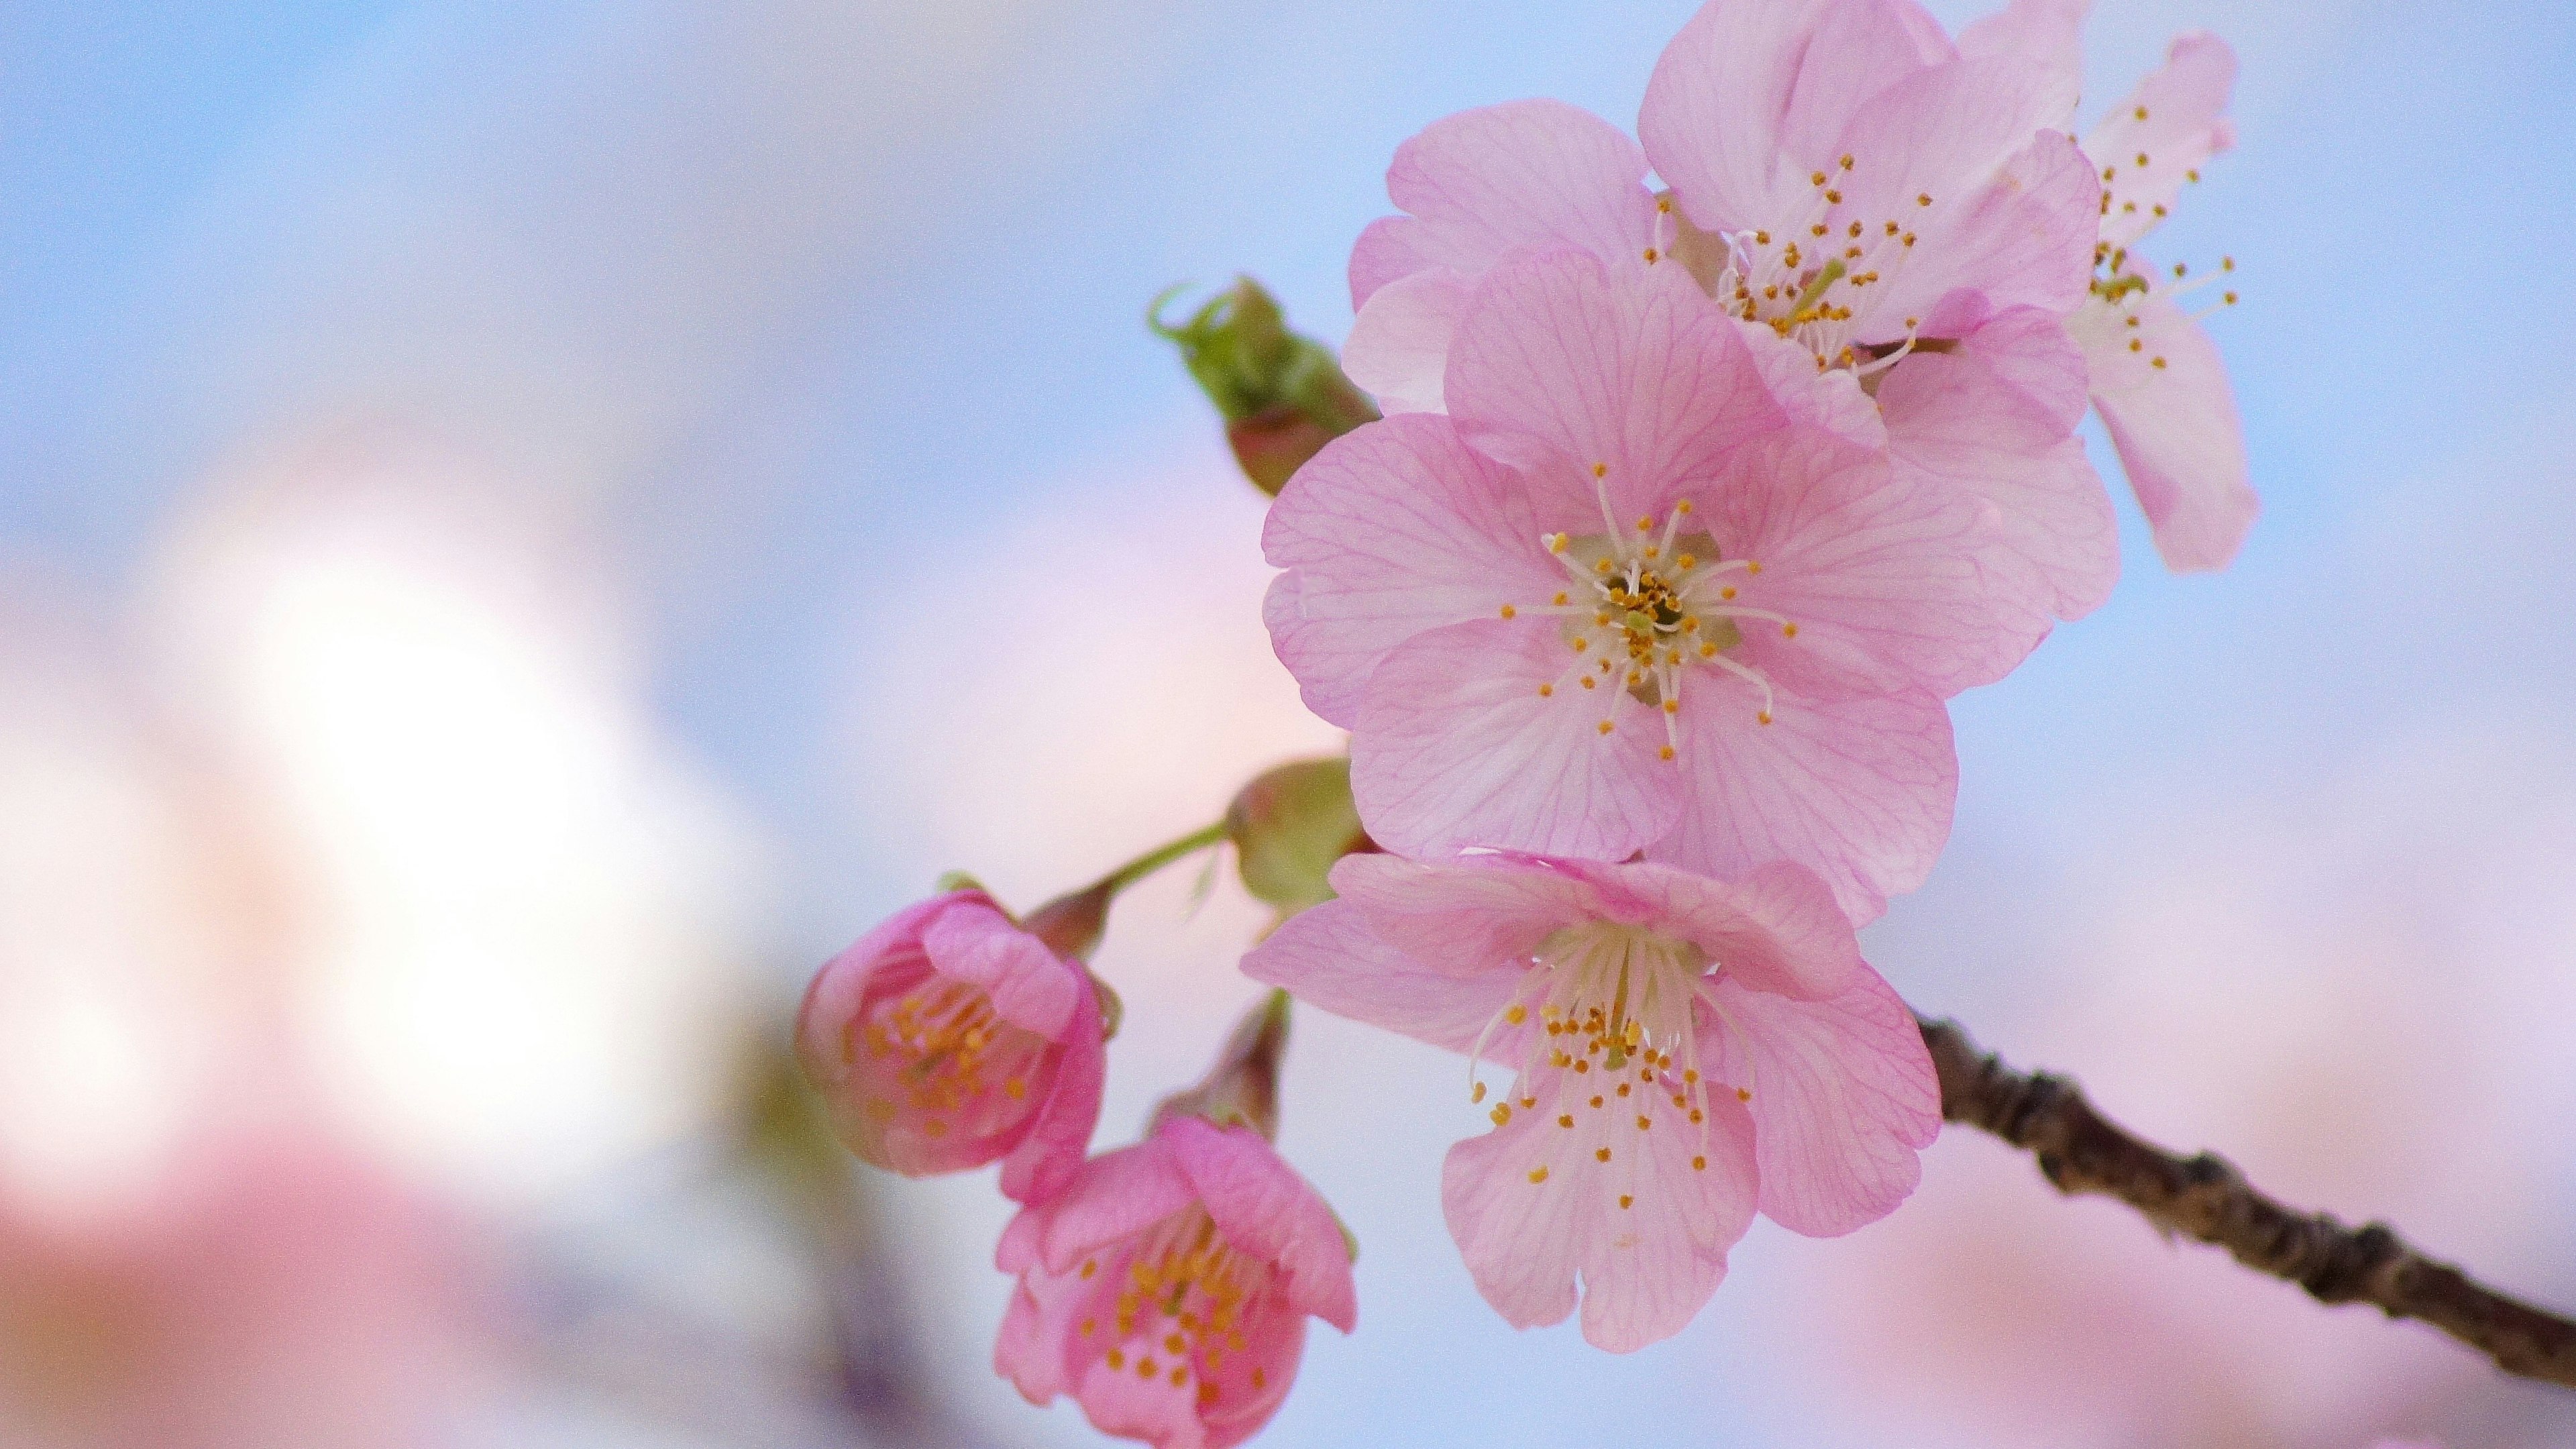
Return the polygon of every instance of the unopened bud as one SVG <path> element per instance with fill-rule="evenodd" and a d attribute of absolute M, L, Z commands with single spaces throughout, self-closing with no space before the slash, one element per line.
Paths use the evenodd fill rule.
<path fill-rule="evenodd" d="M 1278 1080 L 1286 1046 L 1292 1003 L 1287 991 L 1272 989 L 1241 1018 L 1207 1075 L 1195 1086 L 1165 1098 L 1157 1107 L 1148 1126 L 1148 1135 L 1170 1117 L 1193 1114 L 1222 1126 L 1240 1122 L 1256 1129 L 1266 1140 L 1275 1140 L 1278 1114 Z"/>
<path fill-rule="evenodd" d="M 1162 307 L 1180 288 L 1159 297 L 1147 320 L 1155 332 L 1178 345 L 1185 364 L 1224 418 L 1230 445 L 1246 475 L 1266 494 L 1276 495 L 1298 467 L 1336 437 L 1380 416 L 1370 400 L 1342 372 L 1330 349 L 1287 330 L 1280 306 L 1263 288 L 1247 277 L 1207 302 L 1178 327 L 1161 320 Z"/>
<path fill-rule="evenodd" d="M 1334 897 L 1326 878 L 1333 863 L 1346 854 L 1374 849 L 1357 816 L 1351 792 L 1347 758 L 1293 762 L 1267 771 L 1247 785 L 1229 805 L 1225 820 L 1227 837 L 1235 846 L 1241 879 L 1252 896 L 1290 915 Z"/>

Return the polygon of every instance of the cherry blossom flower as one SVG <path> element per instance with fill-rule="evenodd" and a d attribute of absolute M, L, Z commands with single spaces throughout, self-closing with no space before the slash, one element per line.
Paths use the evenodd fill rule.
<path fill-rule="evenodd" d="M 1300 1362 L 1309 1315 L 1350 1333 L 1357 1316 L 1350 1250 L 1330 1207 L 1249 1125 L 1221 1126 L 1195 1115 L 1172 1114 L 1139 1144 L 1090 1159 L 1056 1192 L 1030 1201 L 1004 1230 L 996 1266 L 1020 1279 L 995 1349 L 995 1366 L 1034 1405 L 1071 1393 L 1098 1430 L 1172 1449 L 1225 1449 L 1257 1433 L 1282 1404 Z"/>
<path fill-rule="evenodd" d="M 2231 259 L 2212 277 L 2193 282 L 2183 266 L 2164 273 L 2141 256 L 2137 244 L 2168 217 L 2177 197 L 2209 158 L 2233 146 L 2233 125 L 2224 115 L 2238 67 L 2231 48 L 2214 36 L 2193 32 L 2174 41 L 2167 62 L 2093 130 L 2084 145 L 2105 179 L 2099 270 L 2091 298 L 2069 323 L 2090 368 L 2091 393 L 2166 562 L 2174 570 L 2217 570 L 2232 561 L 2259 510 L 2229 378 L 2214 342 L 2178 301 L 2182 295 L 2233 270 Z M 2220 306 L 2234 303 L 2237 294 L 2225 290 Z"/>
<path fill-rule="evenodd" d="M 809 989 L 798 1024 L 798 1048 L 807 1074 L 830 1107 L 836 1129 L 853 1151 L 873 1164 L 914 1177 L 967 1170 L 1000 1160 L 1003 1192 L 1022 1202 L 1049 1191 L 1080 1164 L 1099 1113 L 1105 1058 L 1101 1003 L 1086 969 L 1015 923 L 982 891 L 968 888 L 914 904 L 876 928 L 821 969 Z"/>
<path fill-rule="evenodd" d="M 2028 0 L 1951 44 L 1911 0 L 1837 0 L 1799 5 L 1712 0 L 1664 52 L 1639 120 L 1643 147 L 1606 122 L 1557 102 L 1527 101 L 1466 112 L 1436 123 L 1398 149 L 1389 194 L 1408 214 L 1374 222 L 1355 247 L 1350 272 L 1357 318 L 1344 355 L 1350 374 L 1393 411 L 1442 408 L 1445 353 L 1474 278 L 1501 260 L 1534 248 L 1572 245 L 1626 265 L 1681 265 L 1750 330 L 1844 386 L 1877 398 L 1896 466 L 1993 504 L 2005 565 L 2036 575 L 2042 613 L 2075 618 L 2106 598 L 2118 565 L 2109 501 L 2072 432 L 2083 411 L 2082 363 L 2060 322 L 2084 300 L 2101 188 L 2070 138 L 2037 132 L 2035 118 L 2073 100 L 2072 78 L 2022 33 Z M 1658 197 L 1644 183 L 1650 164 L 1673 189 Z"/>
<path fill-rule="evenodd" d="M 1637 851 L 1717 874 L 1785 858 L 1822 874 L 1857 919 L 1922 881 L 1945 838 L 1957 774 L 1943 697 L 2004 672 L 2036 639 L 1977 562 L 1984 513 L 1954 492 L 1910 484 L 1818 413 L 1829 399 L 1798 378 L 1776 392 L 1749 339 L 1672 269 L 1615 268 L 1579 251 L 1558 249 L 1496 268 L 1479 286 L 1446 359 L 1449 415 L 1399 415 L 1335 440 L 1284 489 L 1265 527 L 1265 553 L 1283 572 L 1265 606 L 1275 645 L 1318 715 L 1352 730 L 1352 784 L 1363 822 L 1377 843 L 1410 855 L 1483 845 L 1616 860 Z"/>
<path fill-rule="evenodd" d="M 1488 1054 L 1517 1073 L 1489 1110 L 1495 1130 L 1452 1147 L 1443 1170 L 1447 1222 L 1484 1297 L 1516 1327 L 1559 1322 L 1581 1301 L 1583 1333 L 1597 1347 L 1626 1352 L 1678 1332 L 1710 1297 L 1757 1209 L 1800 1234 L 1840 1235 L 1887 1214 L 1912 1191 L 1940 1120 L 1938 1082 L 1910 1011 L 1860 956 L 1853 930 L 1820 880 L 1779 863 L 1721 882 L 1653 863 L 1608 864 L 1486 853 L 1429 864 L 1380 855 L 1346 857 L 1331 874 L 1340 898 L 1292 918 L 1245 959 L 1244 971 L 1328 1010 L 1470 1055 L 1471 1097 L 1490 1099 L 1477 1068 Z"/>

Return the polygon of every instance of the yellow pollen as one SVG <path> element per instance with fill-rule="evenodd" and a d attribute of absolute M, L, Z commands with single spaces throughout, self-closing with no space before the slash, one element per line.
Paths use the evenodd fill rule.
<path fill-rule="evenodd" d="M 1588 674 L 1581 677 L 1579 681 L 1584 688 L 1589 689 L 1597 688 L 1596 680 Z"/>
<path fill-rule="evenodd" d="M 1850 153 L 1845 153 L 1839 159 L 1838 163 L 1841 169 L 1847 171 L 1853 169 L 1854 164 L 1854 158 Z"/>
<path fill-rule="evenodd" d="M 1644 250 L 1643 258 L 1646 263 L 1652 264 L 1658 261 L 1659 257 L 1658 249 L 1650 247 Z"/>
<path fill-rule="evenodd" d="M 1811 236 L 1822 237 L 1828 233 L 1829 227 L 1821 222 L 1811 226 Z"/>
<path fill-rule="evenodd" d="M 1611 1160 L 1611 1149 L 1606 1147 L 1596 1149 L 1595 1156 L 1597 1161 L 1606 1163 Z"/>
<path fill-rule="evenodd" d="M 1631 1207 L 1633 1203 L 1633 1195 L 1623 1194 L 1619 1198 L 1619 1206 L 1623 1209 L 1627 1209 Z"/>
<path fill-rule="evenodd" d="M 1839 205 L 1843 198 L 1839 190 L 1827 190 L 1826 197 L 1829 203 Z"/>
<path fill-rule="evenodd" d="M 1548 547 L 1552 553 L 1562 553 L 1568 545 L 1568 535 L 1560 531 L 1548 538 Z"/>
<path fill-rule="evenodd" d="M 1607 469 L 1606 462 L 1598 461 L 1592 466 L 1593 475 L 1597 480 L 1606 477 Z"/>
<path fill-rule="evenodd" d="M 2152 366 L 2158 369 L 2165 369 L 2167 366 L 2167 359 L 2163 357 L 2157 357 L 2152 360 Z"/>
<path fill-rule="evenodd" d="M 1496 1127 L 1507 1125 L 1511 1114 L 1511 1107 L 1506 1103 L 1496 1105 L 1488 1115 Z"/>
<path fill-rule="evenodd" d="M 1098 1264 L 1096 1260 L 1085 1261 L 1080 1271 L 1079 1277 L 1086 1280 L 1094 1276 L 1098 1270 Z"/>
<path fill-rule="evenodd" d="M 1665 761 L 1673 760 L 1677 755 L 1672 746 L 1666 745 L 1659 748 L 1659 758 Z"/>
<path fill-rule="evenodd" d="M 1657 206 L 1659 212 L 1669 214 L 1672 210 L 1672 203 L 1669 197 L 1658 198 Z"/>
<path fill-rule="evenodd" d="M 1615 725 L 1613 721 L 1605 719 L 1598 725 L 1598 733 L 1608 735 L 1614 731 Z"/>
<path fill-rule="evenodd" d="M 2134 114 L 2135 119 L 2139 121 L 2146 121 L 2149 117 L 2148 107 L 2140 106 L 2135 109 Z"/>
<path fill-rule="evenodd" d="M 1703 1156 L 1695 1156 L 1692 1160 L 1692 1165 L 1695 1170 L 1705 1170 L 1706 1164 L 1706 1158 Z"/>
<path fill-rule="evenodd" d="M 1005 1094 L 1014 1100 L 1021 1100 L 1025 1098 L 1027 1087 L 1025 1080 L 1020 1078 L 1011 1078 L 1004 1083 Z"/>
<path fill-rule="evenodd" d="M 1121 1350 L 1112 1348 L 1106 1355 L 1105 1360 L 1107 1366 L 1113 1370 L 1123 1369 L 1125 1362 L 1125 1356 Z"/>
<path fill-rule="evenodd" d="M 1528 1175 L 1528 1180 L 1534 1184 L 1544 1183 L 1548 1176 L 1548 1168 L 1543 1165 L 1532 1170 Z"/>
<path fill-rule="evenodd" d="M 1811 184 L 1822 187 L 1828 179 L 1826 172 L 1818 171 L 1811 174 Z"/>
<path fill-rule="evenodd" d="M 1166 1351 L 1176 1355 L 1184 1353 L 1187 1347 L 1186 1341 L 1179 1333 L 1175 1332 L 1167 1335 L 1163 1342 Z"/>
<path fill-rule="evenodd" d="M 1471 1103 L 1481 1103 L 1487 1093 L 1486 1085 L 1480 1082 L 1473 1084 L 1471 1092 Z"/>
<path fill-rule="evenodd" d="M 1748 573 L 1757 575 L 1762 572 L 1762 565 L 1757 561 L 1752 561 L 1748 560 L 1746 565 Z"/>
<path fill-rule="evenodd" d="M 1795 623 L 1785 623 L 1782 627 L 1783 636 L 1793 638 L 1797 635 L 1798 627 Z"/>
<path fill-rule="evenodd" d="M 1771 238 L 1768 232 L 1763 230 L 1756 230 L 1755 239 L 1757 245 L 1766 246 L 1770 243 Z"/>
<path fill-rule="evenodd" d="M 1752 1094 L 1748 1088 L 1740 1087 L 1736 1089 L 1736 1094 L 1739 1102 L 1749 1102 L 1750 1098 Z"/>
<path fill-rule="evenodd" d="M 1250 1374 L 1250 1382 L 1257 1391 L 1266 1387 L 1266 1376 L 1264 1370 L 1259 1367 L 1254 1367 Z"/>
<path fill-rule="evenodd" d="M 1538 687 L 1537 692 L 1542 697 L 1551 697 L 1553 693 L 1553 683 L 1543 682 Z"/>
<path fill-rule="evenodd" d="M 2144 152 L 2139 152 L 2136 158 L 2136 165 L 2142 168 L 2147 167 L 2150 163 L 2148 154 Z"/>
<path fill-rule="evenodd" d="M 1588 1060 L 1577 1059 L 1574 1063 L 1574 1069 L 1578 1074 L 1587 1073 L 1590 1069 L 1590 1064 Z"/>
<path fill-rule="evenodd" d="M 2133 352 L 2139 352 L 2143 351 L 2143 341 L 2134 337 L 2129 344 L 2129 350 Z"/>
<path fill-rule="evenodd" d="M 1767 710 L 1757 713 L 1757 722 L 1761 725 L 1767 726 L 1773 723 L 1773 717 Z"/>
<path fill-rule="evenodd" d="M 1500 607 L 1500 617 L 1507 620 L 1516 617 L 1517 612 L 1515 606 L 1507 603 Z"/>
<path fill-rule="evenodd" d="M 1505 1019 L 1507 1023 L 1514 1025 L 1522 1024 L 1527 1018 L 1527 1011 L 1522 1005 L 1514 1004 L 1505 1013 Z"/>
<path fill-rule="evenodd" d="M 1932 205 L 1933 200 L 1927 192 L 1923 194 L 1918 194 L 1917 201 L 1919 207 L 1928 207 Z"/>
<path fill-rule="evenodd" d="M 1148 1356 L 1139 1360 L 1137 1370 L 1140 1378 L 1150 1379 L 1156 1376 L 1160 1369 L 1152 1357 Z"/>
<path fill-rule="evenodd" d="M 1718 647 L 1714 642 L 1703 642 L 1698 650 L 1701 658 L 1712 658 L 1719 652 Z"/>
<path fill-rule="evenodd" d="M 1648 1130 L 1651 1124 L 1649 1116 L 1641 1115 L 1636 1120 L 1639 1131 Z"/>
<path fill-rule="evenodd" d="M 1678 700 L 1668 699 L 1662 703 L 1663 712 L 1669 715 L 1677 714 L 1680 707 Z"/>
<path fill-rule="evenodd" d="M 1571 1114 L 1560 1114 L 1558 1120 L 1560 1127 L 1569 1129 L 1574 1126 L 1574 1120 Z"/>
<path fill-rule="evenodd" d="M 1638 520 L 1636 526 L 1641 533 L 1652 532 L 1654 525 L 1654 519 L 1650 516 L 1641 516 Z"/>
<path fill-rule="evenodd" d="M 1177 1366 L 1170 1371 L 1168 1382 L 1175 1387 L 1185 1385 L 1187 1378 L 1187 1371 L 1185 1367 Z"/>
<path fill-rule="evenodd" d="M 1696 1084 L 1700 1078 L 1695 1069 L 1686 1069 L 1682 1077 L 1686 1084 Z"/>
<path fill-rule="evenodd" d="M 1701 1110 L 1689 1108 L 1688 1121 L 1695 1125 L 1701 1123 L 1704 1119 Z M 1676 1099 L 1678 1104 L 1680 1099 Z"/>

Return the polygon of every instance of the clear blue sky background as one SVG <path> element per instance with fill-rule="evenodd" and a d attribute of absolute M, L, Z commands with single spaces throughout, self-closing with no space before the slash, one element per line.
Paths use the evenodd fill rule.
<path fill-rule="evenodd" d="M 886 579 L 925 578 L 1062 487 L 1205 446 L 1204 408 L 1138 313 L 1168 283 L 1255 272 L 1321 335 L 1349 325 L 1341 265 L 1399 139 L 1455 108 L 1528 95 L 1562 96 L 1626 124 L 1684 0 L 1580 7 L 1507 0 L 1204 6 L 1177 0 L 963 0 L 940 6 L 606 4 L 14 4 L 0 20 L 0 562 L 43 570 L 112 611 L 168 519 L 214 467 L 315 425 L 392 422 L 501 460 L 549 490 L 566 536 L 608 562 L 645 624 L 661 721 L 784 847 L 784 957 L 813 960 L 950 861 L 894 865 L 834 722 L 861 635 L 950 624 L 951 614 L 854 617 Z M 2244 801 L 2337 801 L 2416 753 L 2564 782 L 2576 699 L 2576 403 L 2562 321 L 2576 314 L 2576 10 L 2543 0 L 2100 0 L 2087 99 L 2113 100 L 2182 27 L 2217 28 L 2241 49 L 2240 143 L 2154 245 L 2165 260 L 2238 259 L 2246 304 L 2213 322 L 2237 379 L 2265 513 L 2239 566 L 2216 579 L 2165 576 L 2124 498 L 2127 574 L 2110 605 L 1956 708 L 1966 780 L 1954 850 L 1933 885 L 1873 934 L 1877 957 L 1917 999 L 2044 1050 L 2064 915 L 2105 882 L 2169 869 Z M 1725 1366 L 1762 1328 L 1720 1308 L 1682 1345 L 1607 1364 L 1561 1334 L 1516 1338 L 1477 1312 L 1452 1264 L 1379 1286 L 1360 1341 L 1323 1345 L 1274 1442 L 1817 1443 L 1842 1433 Z M 1003 628 L 1045 628 L 1044 580 L 1007 580 Z M 2576 1222 L 2576 1179 L 2559 1174 L 2558 1222 Z"/>

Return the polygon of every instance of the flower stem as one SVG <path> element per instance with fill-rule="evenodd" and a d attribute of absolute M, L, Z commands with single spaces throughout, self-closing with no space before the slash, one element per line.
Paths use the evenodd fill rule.
<path fill-rule="evenodd" d="M 1095 888 L 1113 896 L 1170 864 L 1218 844 L 1227 837 L 1227 825 L 1221 820 L 1204 828 L 1155 848 L 1117 868 L 1104 877 Z"/>

